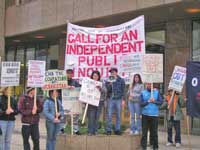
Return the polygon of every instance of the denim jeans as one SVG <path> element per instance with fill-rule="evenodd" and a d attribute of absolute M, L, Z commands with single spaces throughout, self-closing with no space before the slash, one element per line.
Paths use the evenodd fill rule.
<path fill-rule="evenodd" d="M 130 127 L 131 131 L 136 132 L 134 131 L 139 131 L 140 133 L 141 129 L 141 125 L 140 112 L 140 106 L 139 102 L 135 102 L 129 101 L 128 104 L 130 112 L 131 118 L 131 122 Z"/>
<path fill-rule="evenodd" d="M 97 111 L 98 107 L 90 105 L 88 107 L 88 113 L 87 111 L 88 119 L 88 133 L 91 134 L 95 134 L 96 130 L 97 126 L 96 128 L 97 122 L 96 124 L 97 120 Z"/>
<path fill-rule="evenodd" d="M 0 136 L 2 136 L 0 142 L 0 149 L 3 150 L 10 150 L 11 139 L 14 128 L 15 122 L 13 121 L 6 121 L 0 120 L 0 126 L 2 131 L 2 135 Z"/>
<path fill-rule="evenodd" d="M 107 126 L 106 131 L 108 132 L 109 130 L 109 133 L 112 129 L 112 115 L 115 108 L 116 120 L 115 127 L 115 131 L 120 131 L 121 127 L 121 107 L 122 109 L 121 104 L 122 103 L 121 99 L 117 99 L 113 100 L 112 98 L 108 100 L 108 107 L 107 122 Z"/>
<path fill-rule="evenodd" d="M 56 142 L 56 137 L 59 132 L 61 128 L 61 124 L 59 123 L 55 123 L 48 121 L 46 121 L 47 136 L 46 145 L 46 150 L 55 150 Z"/>
<path fill-rule="evenodd" d="M 141 145 L 143 149 L 146 149 L 147 147 L 147 138 L 148 130 L 150 130 L 150 134 L 152 138 L 152 143 L 153 149 L 157 149 L 158 147 L 158 117 L 154 116 L 150 116 L 142 115 L 142 132 Z"/>
<path fill-rule="evenodd" d="M 172 132 L 174 126 L 175 129 L 175 143 L 181 143 L 181 131 L 180 124 L 180 120 L 174 120 L 174 119 L 172 116 L 168 122 L 168 142 L 173 143 L 172 136 Z"/>
<path fill-rule="evenodd" d="M 97 114 L 96 127 L 96 132 L 98 132 L 99 126 L 99 121 L 101 114 L 104 104 L 104 101 L 101 101 L 100 100 L 99 105 L 97 109 Z"/>
<path fill-rule="evenodd" d="M 39 129 L 38 124 L 35 124 L 31 125 L 22 125 L 22 134 L 23 140 L 24 150 L 31 150 L 29 140 L 30 135 L 31 137 L 31 138 L 33 142 L 33 150 L 38 150 L 40 149 L 39 144 L 39 140 L 40 136 L 39 133 Z"/>

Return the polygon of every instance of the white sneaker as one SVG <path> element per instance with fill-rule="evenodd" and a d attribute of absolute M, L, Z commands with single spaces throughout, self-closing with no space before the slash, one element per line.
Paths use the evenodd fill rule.
<path fill-rule="evenodd" d="M 172 144 L 173 143 L 169 142 L 165 145 L 168 146 L 172 146 Z"/>
<path fill-rule="evenodd" d="M 181 144 L 180 143 L 176 143 L 176 148 L 180 148 L 181 146 Z"/>
<path fill-rule="evenodd" d="M 130 135 L 133 135 L 133 131 L 130 131 Z"/>
<path fill-rule="evenodd" d="M 139 132 L 136 130 L 134 133 L 134 135 L 139 135 Z"/>

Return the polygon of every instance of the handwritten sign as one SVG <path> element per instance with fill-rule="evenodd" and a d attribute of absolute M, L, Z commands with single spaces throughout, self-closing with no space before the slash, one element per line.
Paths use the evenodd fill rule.
<path fill-rule="evenodd" d="M 31 60 L 29 60 L 28 65 L 29 63 L 28 68 L 28 78 L 27 85 L 30 87 L 42 87 L 44 85 L 45 75 L 45 63 L 46 65 L 45 61 Z"/>
<path fill-rule="evenodd" d="M 100 92 L 98 88 L 96 88 L 97 86 L 102 87 L 102 83 L 98 81 L 96 81 L 86 77 L 86 79 L 85 77 L 82 81 L 82 86 L 81 88 L 79 100 L 82 102 L 86 103 L 96 106 L 100 105 L 99 104 L 100 96 Z"/>
<path fill-rule="evenodd" d="M 71 113 L 76 114 L 82 114 L 82 103 L 78 100 L 79 98 L 80 92 L 80 88 L 76 88 L 74 89 L 63 89 L 62 92 L 62 102 L 64 109 L 65 110 L 69 110 Z"/>
<path fill-rule="evenodd" d="M 179 66 L 175 66 L 173 73 L 171 77 L 168 89 L 170 89 L 174 90 L 178 92 L 181 92 L 186 79 L 186 68 L 184 67 Z"/>
<path fill-rule="evenodd" d="M 16 86 L 20 85 L 19 84 L 20 70 L 20 62 L 14 62 L 2 61 L 1 72 L 1 87 Z"/>
<path fill-rule="evenodd" d="M 49 70 L 45 72 L 45 83 L 43 87 L 42 86 L 43 90 L 45 90 L 61 89 L 67 88 L 68 84 L 67 83 L 67 79 L 66 74 L 64 70 Z"/>

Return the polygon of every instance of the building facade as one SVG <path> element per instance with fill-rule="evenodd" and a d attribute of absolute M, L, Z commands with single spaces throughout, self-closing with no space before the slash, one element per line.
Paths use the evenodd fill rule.
<path fill-rule="evenodd" d="M 200 0 L 100 0 L 44 0 L 0 0 L 0 29 L 0 54 L 2 59 L 10 61 L 21 61 L 21 75 L 20 86 L 14 90 L 17 96 L 22 93 L 26 85 L 25 81 L 27 74 L 27 62 L 32 59 L 41 60 L 45 60 L 47 63 L 47 69 L 64 68 L 64 57 L 65 51 L 67 22 L 71 22 L 79 25 L 93 27 L 103 27 L 120 24 L 141 15 L 145 15 L 146 47 L 147 53 L 164 53 L 164 84 L 160 84 L 160 88 L 166 91 L 175 64 L 176 65 L 185 66 L 187 60 L 200 60 Z M 191 118 L 191 130 L 195 133 L 200 133 L 200 120 L 196 118 Z M 187 124 L 184 122 L 183 126 Z"/>

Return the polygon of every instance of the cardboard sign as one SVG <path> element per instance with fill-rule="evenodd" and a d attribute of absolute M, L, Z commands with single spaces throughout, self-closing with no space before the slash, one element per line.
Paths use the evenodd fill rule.
<path fill-rule="evenodd" d="M 163 81 L 163 54 L 144 54 L 142 60 L 142 78 L 143 82 L 154 83 L 162 83 Z"/>
<path fill-rule="evenodd" d="M 29 60 L 28 65 L 28 79 L 27 83 L 28 87 L 42 87 L 44 85 L 45 73 L 45 68 L 46 62 L 44 61 L 33 60 Z"/>
<path fill-rule="evenodd" d="M 83 27 L 69 23 L 68 23 L 66 47 L 65 60 L 65 69 L 73 69 L 75 78 L 85 77 L 89 77 L 91 75 L 92 71 L 96 70 L 100 71 L 102 77 L 109 77 L 109 69 L 113 67 L 119 67 L 120 65 L 122 55 L 139 54 L 145 54 L 145 43 L 144 20 L 144 16 L 140 16 L 128 22 L 115 26 L 108 27 L 104 28 L 93 28 Z M 124 72 L 118 68 L 120 76 L 125 76 L 127 72 Z"/>
<path fill-rule="evenodd" d="M 14 62 L 2 61 L 1 72 L 1 87 L 17 86 L 19 85 L 20 69 L 20 64 L 22 63 L 18 62 Z"/>
<path fill-rule="evenodd" d="M 179 66 L 175 66 L 173 73 L 170 80 L 168 89 L 170 89 L 174 90 L 178 92 L 181 92 L 185 82 L 186 78 L 186 68 L 184 67 Z"/>
<path fill-rule="evenodd" d="M 42 86 L 43 90 L 45 90 L 61 89 L 67 88 L 68 84 L 67 83 L 67 79 L 66 74 L 64 70 L 49 70 L 45 72 L 45 83 L 43 87 Z"/>
<path fill-rule="evenodd" d="M 71 113 L 76 114 L 82 114 L 82 103 L 78 100 L 79 98 L 80 92 L 80 88 L 76 88 L 74 89 L 63 89 L 62 92 L 62 104 L 64 108 L 64 110 L 69 110 Z"/>
<path fill-rule="evenodd" d="M 98 81 L 96 81 L 86 77 L 87 78 L 85 78 L 82 80 L 82 84 L 80 94 L 79 100 L 82 102 L 87 103 L 91 105 L 98 106 L 99 104 L 100 96 L 100 92 L 98 88 L 97 87 L 97 86 L 102 87 L 102 83 Z"/>

